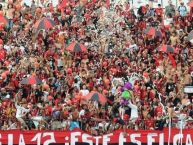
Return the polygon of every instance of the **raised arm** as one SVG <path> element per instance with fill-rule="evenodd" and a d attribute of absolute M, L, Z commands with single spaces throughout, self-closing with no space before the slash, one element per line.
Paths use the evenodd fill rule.
<path fill-rule="evenodd" d="M 133 104 L 132 103 L 130 100 L 128 106 L 132 109 L 137 109 L 137 106 Z"/>

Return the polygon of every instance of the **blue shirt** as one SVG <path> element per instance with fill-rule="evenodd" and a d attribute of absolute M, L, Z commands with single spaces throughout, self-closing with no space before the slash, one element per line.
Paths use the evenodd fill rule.
<path fill-rule="evenodd" d="M 72 121 L 70 124 L 70 130 L 73 130 L 77 128 L 80 128 L 79 124 L 80 123 L 76 121 Z"/>
<path fill-rule="evenodd" d="M 186 16 L 187 12 L 187 8 L 184 6 L 179 6 L 178 10 L 181 16 Z"/>

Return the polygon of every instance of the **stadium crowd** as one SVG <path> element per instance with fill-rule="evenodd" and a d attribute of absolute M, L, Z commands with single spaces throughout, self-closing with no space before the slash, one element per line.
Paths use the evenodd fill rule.
<path fill-rule="evenodd" d="M 93 135 L 100 135 L 120 128 L 141 129 L 149 130 L 162 129 L 172 122 L 172 127 L 180 127 L 179 120 L 184 128 L 193 128 L 193 94 L 188 94 L 184 93 L 184 86 L 193 86 L 193 48 L 191 43 L 193 35 L 189 35 L 193 29 L 192 8 L 188 9 L 182 1 L 180 6 L 176 8 L 171 2 L 164 9 L 159 3 L 157 8 L 153 8 L 149 5 L 142 6 L 136 11 L 130 7 L 129 2 L 115 5 L 109 4 L 102 0 L 94 0 L 89 2 L 76 0 L 69 0 L 67 4 L 63 2 L 54 8 L 51 3 L 47 3 L 41 0 L 37 5 L 34 0 L 31 6 L 21 5 L 19 0 L 9 1 L 6 8 L 0 5 L 0 14 L 1 18 L 6 17 L 8 21 L 7 25 L 0 23 L 0 129 L 3 130 L 20 129 L 25 130 L 72 130 L 75 128 L 79 128 Z M 50 18 L 55 24 L 49 29 L 45 28 L 52 24 Z M 38 23 L 42 18 L 49 19 L 43 22 Z M 42 26 L 36 27 L 36 23 Z"/>

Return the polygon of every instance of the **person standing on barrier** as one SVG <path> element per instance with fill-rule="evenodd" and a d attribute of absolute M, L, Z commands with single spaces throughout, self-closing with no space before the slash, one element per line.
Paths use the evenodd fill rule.
<path fill-rule="evenodd" d="M 29 128 L 28 127 L 25 122 L 24 117 L 25 119 L 26 114 L 30 112 L 30 109 L 27 108 L 27 104 L 25 100 L 23 100 L 23 101 L 19 103 L 19 106 L 17 101 L 16 100 L 15 106 L 17 110 L 16 111 L 16 116 L 17 120 L 21 123 L 22 128 L 27 128 L 25 127 Z"/>

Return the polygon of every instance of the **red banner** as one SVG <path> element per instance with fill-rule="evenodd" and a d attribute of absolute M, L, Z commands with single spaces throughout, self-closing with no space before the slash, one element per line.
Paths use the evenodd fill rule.
<path fill-rule="evenodd" d="M 22 131 L 18 130 L 6 131 L 0 131 L 0 145 L 4 144 L 9 145 L 17 144 L 18 145 L 25 145 L 29 144 L 40 145 L 58 144 L 69 145 L 81 144 L 100 145 L 98 144 L 107 145 L 114 144 L 118 145 L 131 144 L 135 144 L 139 145 L 146 144 L 150 145 L 155 144 L 163 145 L 168 143 L 169 142 L 174 145 L 176 145 L 182 142 L 183 145 L 192 145 L 193 141 L 193 129 L 183 130 L 180 134 L 180 130 L 174 129 L 171 130 L 171 135 L 169 140 L 169 133 L 167 129 L 166 129 L 162 131 L 148 131 L 140 130 L 136 131 L 132 130 L 127 130 L 127 133 L 125 134 L 120 130 L 116 131 L 112 133 L 101 136 L 99 136 L 95 137 L 88 134 L 79 130 L 75 130 L 71 132 L 67 131 L 56 131 L 52 132 L 48 131 Z"/>

